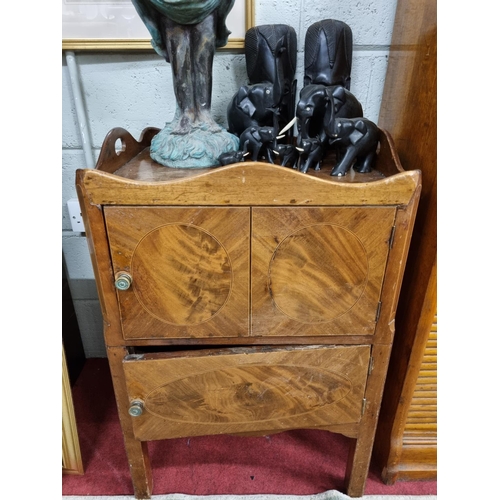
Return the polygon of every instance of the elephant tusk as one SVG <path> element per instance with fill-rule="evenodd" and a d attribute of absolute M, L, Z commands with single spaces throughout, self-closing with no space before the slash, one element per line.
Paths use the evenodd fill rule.
<path fill-rule="evenodd" d="M 274 154 L 275 153 L 276 155 L 280 155 L 278 154 L 280 153 L 274 150 L 272 150 Z"/>
<path fill-rule="evenodd" d="M 250 152 L 247 152 L 243 154 L 243 158 L 244 157 L 250 154 Z"/>
<path fill-rule="evenodd" d="M 297 118 L 296 116 L 279 132 L 278 136 L 279 135 L 283 134 L 293 126 L 297 120 Z"/>
<path fill-rule="evenodd" d="M 301 152 L 304 152 L 304 149 L 302 148 L 296 147 L 297 150 Z"/>
<path fill-rule="evenodd" d="M 279 135 L 275 138 L 277 139 L 280 139 L 284 137 L 285 137 L 284 133 L 283 135 Z"/>

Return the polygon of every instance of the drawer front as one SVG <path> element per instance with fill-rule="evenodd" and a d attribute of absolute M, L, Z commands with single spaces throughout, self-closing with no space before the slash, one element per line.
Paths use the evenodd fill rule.
<path fill-rule="evenodd" d="M 249 254 L 250 208 L 146 207 L 130 207 L 108 206 L 104 208 L 114 274 L 127 273 L 132 281 L 129 289 L 117 290 L 124 339 L 141 339 L 232 336 L 246 336 L 249 332 Z"/>
<path fill-rule="evenodd" d="M 320 207 L 266 208 L 252 208 L 252 335 L 262 336 L 277 335 L 372 335 L 375 330 L 377 314 L 389 249 L 389 244 L 395 217 L 395 207 L 366 207 L 324 208 Z"/>
<path fill-rule="evenodd" d="M 331 346 L 230 349 L 171 354 L 148 354 L 139 359 L 124 359 L 124 368 L 130 402 L 140 400 L 143 405 L 142 415 L 132 417 L 135 437 L 141 440 L 149 440 L 217 434 L 261 433 L 301 428 L 317 428 L 346 424 L 356 424 L 360 421 L 370 355 L 370 346 Z"/>

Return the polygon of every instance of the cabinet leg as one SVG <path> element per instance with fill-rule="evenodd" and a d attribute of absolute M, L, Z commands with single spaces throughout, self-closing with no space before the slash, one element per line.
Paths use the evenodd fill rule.
<path fill-rule="evenodd" d="M 134 491 L 135 499 L 150 499 L 152 492 L 152 477 L 151 468 L 149 460 L 149 456 L 146 442 L 138 441 L 134 439 L 128 439 L 124 436 L 126 449 Z"/>
<path fill-rule="evenodd" d="M 118 411 L 133 485 L 135 497 L 137 499 L 147 499 L 151 498 L 152 490 L 152 475 L 147 444 L 134 438 L 133 428 L 131 418 L 128 412 L 129 400 L 127 392 L 123 367 L 123 359 L 127 354 L 126 348 L 120 347 L 108 347 L 108 357 Z"/>
<path fill-rule="evenodd" d="M 368 376 L 365 394 L 366 403 L 365 412 L 360 423 L 358 436 L 351 444 L 349 454 L 345 479 L 346 490 L 348 495 L 352 497 L 359 497 L 363 496 L 369 469 L 375 435 L 383 389 L 387 372 L 391 346 L 385 345 L 376 345 L 372 347 L 373 369 L 372 373 Z"/>
<path fill-rule="evenodd" d="M 369 469 L 371 454 L 371 445 L 366 446 L 362 439 L 358 439 L 352 440 L 349 453 L 345 478 L 345 489 L 348 496 L 355 498 L 363 496 Z"/>

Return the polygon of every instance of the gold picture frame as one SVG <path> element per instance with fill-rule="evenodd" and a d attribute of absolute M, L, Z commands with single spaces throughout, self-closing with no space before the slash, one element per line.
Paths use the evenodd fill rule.
<path fill-rule="evenodd" d="M 150 41 L 151 37 L 136 12 L 130 0 L 62 0 L 62 50 L 108 51 L 139 50 L 153 51 Z M 228 16 L 227 23 L 229 29 L 234 33 L 234 37 L 230 36 L 228 44 L 220 50 L 244 49 L 244 36 L 247 30 L 255 25 L 255 5 L 254 0 L 235 0 L 234 6 Z M 105 29 L 108 36 L 111 32 L 112 37 L 102 35 Z M 143 36 L 136 36 L 140 32 Z"/>

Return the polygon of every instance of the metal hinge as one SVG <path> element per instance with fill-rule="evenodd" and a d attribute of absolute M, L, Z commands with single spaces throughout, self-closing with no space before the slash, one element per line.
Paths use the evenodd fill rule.
<path fill-rule="evenodd" d="M 375 323 L 378 322 L 380 316 L 382 303 L 381 301 L 379 302 L 378 302 L 376 314 L 375 321 Z"/>
<path fill-rule="evenodd" d="M 371 374 L 373 370 L 374 362 L 374 358 L 372 357 L 370 357 L 368 369 L 368 375 L 372 375 Z"/>
<path fill-rule="evenodd" d="M 392 248 L 393 246 L 394 239 L 395 235 L 396 226 L 393 226 L 391 230 L 391 233 L 389 239 L 389 248 Z"/>
<path fill-rule="evenodd" d="M 361 415 L 363 416 L 365 412 L 366 406 L 367 401 L 366 398 L 363 398 L 362 402 Z"/>

